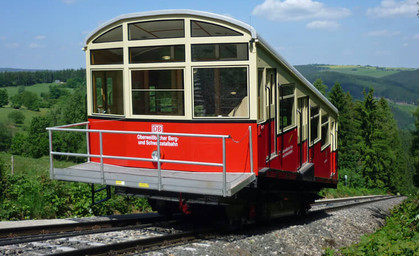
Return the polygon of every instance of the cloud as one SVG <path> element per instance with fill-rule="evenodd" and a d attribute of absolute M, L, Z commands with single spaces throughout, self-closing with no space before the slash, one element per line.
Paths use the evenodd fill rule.
<path fill-rule="evenodd" d="M 68 4 L 73 4 L 77 2 L 79 0 L 61 0 L 63 3 Z"/>
<path fill-rule="evenodd" d="M 415 34 L 413 37 L 413 39 L 419 39 L 419 34 Z"/>
<path fill-rule="evenodd" d="M 389 31 L 385 29 L 383 30 L 381 30 L 371 31 L 365 34 L 368 36 L 375 37 L 391 37 L 396 36 L 401 34 L 400 31 Z"/>
<path fill-rule="evenodd" d="M 31 43 L 29 46 L 29 48 L 35 49 L 38 48 L 43 48 L 46 46 L 44 45 L 37 44 L 35 43 Z"/>
<path fill-rule="evenodd" d="M 318 20 L 320 21 L 314 21 L 307 24 L 306 27 L 310 29 L 323 29 L 325 30 L 334 31 L 340 28 L 340 24 L 334 21 L 322 21 Z"/>
<path fill-rule="evenodd" d="M 416 16 L 418 9 L 417 0 L 406 0 L 402 1 L 388 0 L 382 0 L 379 6 L 372 8 L 367 9 L 367 15 L 372 17 L 379 18 L 387 18 L 391 17 L 400 16 L 412 17 Z"/>
<path fill-rule="evenodd" d="M 253 15 L 266 17 L 271 20 L 292 21 L 312 19 L 338 19 L 346 17 L 351 15 L 351 11 L 346 8 L 337 8 L 327 7 L 322 3 L 310 0 L 266 0 L 261 4 L 256 6 L 253 11 Z"/>
<path fill-rule="evenodd" d="M 14 49 L 19 48 L 20 45 L 17 43 L 11 43 L 4 45 L 7 47 L 5 48 Z"/>
<path fill-rule="evenodd" d="M 42 40 L 46 38 L 47 37 L 43 35 L 39 35 L 34 38 L 37 40 Z"/>

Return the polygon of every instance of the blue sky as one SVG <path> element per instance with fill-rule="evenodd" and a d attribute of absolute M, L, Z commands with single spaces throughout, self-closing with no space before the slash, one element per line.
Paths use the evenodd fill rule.
<path fill-rule="evenodd" d="M 168 9 L 190 9 L 206 11 L 227 15 L 252 25 L 264 39 L 292 64 L 340 64 L 367 65 L 391 67 L 406 67 L 419 68 L 419 24 L 417 0 L 342 0 L 338 1 L 324 0 L 171 0 L 113 0 L 1 0 L 0 5 L 0 68 L 60 69 L 85 67 L 85 57 L 82 49 L 87 35 L 104 22 L 123 14 L 153 10 Z"/>

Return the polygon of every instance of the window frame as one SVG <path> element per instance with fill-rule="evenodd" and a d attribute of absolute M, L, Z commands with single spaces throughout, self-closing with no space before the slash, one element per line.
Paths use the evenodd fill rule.
<path fill-rule="evenodd" d="M 187 96 L 186 89 L 186 67 L 173 66 L 175 67 L 151 67 L 133 68 L 129 70 L 129 89 L 128 87 L 129 93 L 129 112 L 131 117 L 147 117 L 150 119 L 151 115 L 153 119 L 157 117 L 160 118 L 175 119 L 182 118 L 186 117 L 187 110 L 186 97 Z M 168 114 L 134 114 L 134 102 L 132 98 L 133 97 L 132 78 L 132 72 L 139 71 L 167 71 L 176 70 L 181 70 L 183 74 L 183 91 L 182 89 L 183 95 L 183 114 L 178 115 Z M 136 89 L 139 91 L 151 91 L 146 89 Z M 177 91 L 181 90 L 170 89 L 169 90 Z"/>
<path fill-rule="evenodd" d="M 330 116 L 327 112 L 322 109 L 321 110 L 321 120 L 320 118 L 321 126 L 321 133 L 320 137 L 321 143 L 321 149 L 322 151 L 330 145 Z M 323 126 L 324 126 L 327 125 L 327 131 L 325 136 L 326 140 L 324 144 L 323 143 Z M 327 117 L 327 122 L 326 120 L 323 124 L 323 116 L 328 116 Z M 323 114 L 324 111 L 324 115 Z"/>
<path fill-rule="evenodd" d="M 225 119 L 250 119 L 250 114 L 251 110 L 250 99 L 249 92 L 250 94 L 250 81 L 249 77 L 250 73 L 249 72 L 250 66 L 248 65 L 236 65 L 232 66 L 214 65 L 191 65 L 191 109 L 192 119 L 216 119 L 220 120 Z M 197 69 L 205 69 L 203 68 L 208 68 L 212 69 L 219 68 L 223 69 L 224 68 L 245 68 L 246 70 L 246 86 L 247 108 L 247 115 L 245 116 L 236 116 L 238 117 L 232 116 L 196 116 L 195 113 L 195 105 L 194 74 L 194 70 Z"/>
<path fill-rule="evenodd" d="M 132 22 L 127 22 L 126 25 L 126 29 L 127 39 L 126 37 L 127 42 L 136 42 L 141 41 L 152 40 L 179 39 L 186 38 L 186 33 L 187 29 L 186 21 L 188 21 L 184 18 L 180 18 L 176 19 L 177 18 L 173 18 L 171 19 L 153 19 L 140 21 Z M 170 37 L 154 38 L 136 39 L 131 39 L 131 35 L 130 26 L 139 23 L 146 23 L 151 22 L 149 23 L 156 22 L 163 22 L 172 21 L 182 21 L 183 23 L 183 34 L 182 36 Z"/>
<path fill-rule="evenodd" d="M 108 116 L 106 117 L 114 116 L 118 117 L 125 116 L 127 115 L 126 110 L 126 95 L 124 85 L 124 81 L 125 77 L 124 70 L 121 68 L 116 68 L 114 69 L 91 69 L 90 72 L 90 78 L 91 84 L 89 89 L 91 92 L 91 97 L 90 95 L 91 101 L 91 105 L 89 108 L 91 111 L 92 116 Z M 95 76 L 92 74 L 95 72 L 111 72 L 113 71 L 119 71 L 123 74 L 121 76 L 122 80 L 121 82 L 122 86 L 121 90 L 122 96 L 122 114 L 106 113 L 101 113 L 95 112 L 96 92 L 93 87 L 96 89 L 96 85 L 94 82 Z"/>
<path fill-rule="evenodd" d="M 321 140 L 321 123 L 320 114 L 321 110 L 319 106 L 315 104 L 310 104 L 310 136 L 309 134 L 310 140 L 310 144 L 311 146 L 317 143 Z M 312 127 L 313 127 L 312 123 L 314 118 L 318 118 L 317 125 L 317 134 L 315 139 L 313 139 L 312 132 Z M 312 114 L 312 108 L 317 108 L 318 110 L 317 114 L 313 115 Z"/>
<path fill-rule="evenodd" d="M 281 84 L 279 90 L 280 95 L 279 100 L 278 109 L 279 107 L 278 130 L 278 134 L 283 133 L 295 128 L 296 126 L 296 107 L 297 101 L 296 99 L 297 95 L 296 88 L 297 90 L 295 83 L 288 83 L 286 84 Z M 292 98 L 293 100 L 293 106 L 291 112 L 291 124 L 288 125 L 283 127 L 282 124 L 283 117 L 281 109 L 282 103 L 283 100 L 287 100 Z M 283 86 L 289 86 L 287 85 L 291 85 L 294 87 L 293 94 L 289 94 L 285 96 L 283 94 Z"/>

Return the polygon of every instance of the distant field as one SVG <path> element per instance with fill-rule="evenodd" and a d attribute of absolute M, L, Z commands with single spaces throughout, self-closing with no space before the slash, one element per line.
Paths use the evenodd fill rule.
<path fill-rule="evenodd" d="M 323 67 L 330 70 L 330 71 L 334 71 L 347 74 L 360 75 L 368 76 L 378 78 L 384 77 L 390 75 L 395 74 L 401 71 L 412 71 L 416 69 L 408 68 L 396 68 L 376 67 L 370 66 L 348 65 L 324 65 L 326 66 L 321 66 Z"/>
<path fill-rule="evenodd" d="M 28 127 L 33 117 L 41 116 L 45 116 L 48 112 L 48 109 L 41 108 L 40 111 L 32 111 L 25 109 L 16 110 L 16 109 L 9 107 L 2 107 L 4 108 L 0 108 L 0 123 L 4 123 L 5 124 L 10 123 L 8 116 L 12 111 L 20 111 L 25 116 L 24 125 Z M 21 132 L 23 131 L 23 127 L 16 127 L 13 131 Z"/>
<path fill-rule="evenodd" d="M 42 93 L 48 93 L 49 91 L 49 86 L 52 85 L 58 85 L 60 84 L 52 83 L 39 83 L 41 84 L 37 84 L 30 86 L 25 86 L 25 90 L 28 91 L 32 92 L 38 95 L 39 97 L 41 94 Z M 15 86 L 11 87 L 3 87 L 7 90 L 9 97 L 16 95 L 18 92 L 18 90 L 19 86 Z M 67 88 L 64 89 L 71 91 L 73 89 Z"/>

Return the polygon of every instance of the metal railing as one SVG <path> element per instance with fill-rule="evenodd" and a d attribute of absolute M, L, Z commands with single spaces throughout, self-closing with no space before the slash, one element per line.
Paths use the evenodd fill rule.
<path fill-rule="evenodd" d="M 111 159 L 128 160 L 154 162 L 157 163 L 158 179 L 158 190 L 162 191 L 162 183 L 161 164 L 166 163 L 198 165 L 217 167 L 222 167 L 223 196 L 225 197 L 227 193 L 226 149 L 226 139 L 231 139 L 230 135 L 191 134 L 185 133 L 164 133 L 154 132 L 132 131 L 109 130 L 93 129 L 88 129 L 89 122 L 83 122 L 79 123 L 71 124 L 66 125 L 46 128 L 49 133 L 50 161 L 50 178 L 54 180 L 54 168 L 53 159 L 54 155 L 61 156 L 84 157 L 89 159 L 92 158 L 100 158 L 101 185 L 105 184 L 104 165 L 104 159 Z M 191 137 L 222 139 L 222 163 L 212 162 L 188 161 L 178 160 L 160 159 L 161 153 L 160 137 L 163 136 L 168 136 Z M 151 135 L 157 136 L 157 157 L 153 158 L 129 157 L 123 156 L 105 155 L 103 151 L 103 133 L 116 134 Z M 72 132 L 81 132 L 86 133 L 86 139 L 87 153 L 76 153 L 53 151 L 53 131 Z M 99 154 L 90 154 L 89 133 L 99 133 Z M 254 173 L 253 168 L 253 157 L 252 134 L 252 129 L 250 125 L 248 129 L 249 135 L 249 156 L 251 173 Z M 71 127 L 85 126 L 85 129 Z"/>

